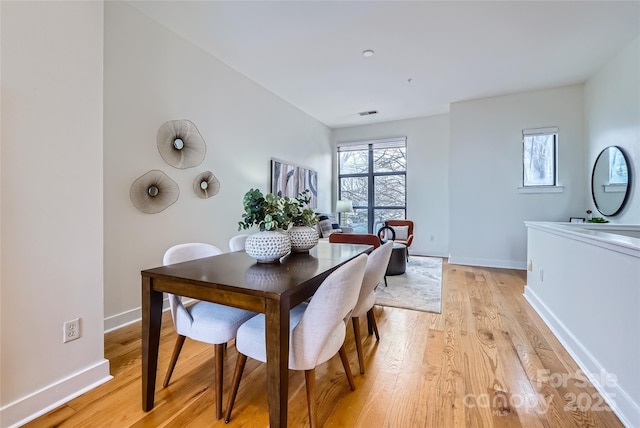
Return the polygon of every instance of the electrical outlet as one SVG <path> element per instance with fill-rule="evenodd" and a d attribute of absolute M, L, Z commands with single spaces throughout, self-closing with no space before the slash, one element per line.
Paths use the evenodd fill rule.
<path fill-rule="evenodd" d="M 66 343 L 70 341 L 78 339 L 81 336 L 80 331 L 80 317 L 72 320 L 65 322 L 63 326 L 63 343 Z"/>

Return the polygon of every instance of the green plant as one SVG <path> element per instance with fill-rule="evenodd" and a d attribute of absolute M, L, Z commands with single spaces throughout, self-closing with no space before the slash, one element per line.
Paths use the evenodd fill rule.
<path fill-rule="evenodd" d="M 244 212 L 242 215 L 243 220 L 238 223 L 238 230 L 247 229 L 256 226 L 261 230 L 274 230 L 279 227 L 288 228 L 288 221 L 283 212 L 283 208 L 282 199 L 270 193 L 263 195 L 260 190 L 251 188 L 244 196 L 243 199 Z"/>
<path fill-rule="evenodd" d="M 608 223 L 608 220 L 605 219 L 601 217 L 594 217 L 589 220 L 588 221 L 588 222 L 595 223 Z"/>
<path fill-rule="evenodd" d="M 316 224 L 318 220 L 318 217 L 308 205 L 311 201 L 310 192 L 307 188 L 295 198 L 285 197 L 283 199 L 283 209 L 284 215 L 288 221 L 287 224 L 287 228 L 289 222 L 295 226 L 312 226 Z"/>

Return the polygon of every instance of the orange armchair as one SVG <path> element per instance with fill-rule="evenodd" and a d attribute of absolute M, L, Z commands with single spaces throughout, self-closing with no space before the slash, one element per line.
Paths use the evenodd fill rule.
<path fill-rule="evenodd" d="M 387 222 L 389 226 L 393 227 L 400 226 L 406 226 L 408 227 L 406 239 L 398 238 L 398 234 L 396 231 L 396 237 L 395 242 L 401 243 L 406 245 L 407 249 L 409 248 L 412 242 L 413 238 L 413 230 L 414 226 L 413 221 L 409 220 L 388 220 Z"/>

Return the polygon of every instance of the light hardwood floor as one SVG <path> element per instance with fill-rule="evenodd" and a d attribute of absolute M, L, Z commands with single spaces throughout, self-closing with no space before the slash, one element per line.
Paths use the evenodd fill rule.
<path fill-rule="evenodd" d="M 330 427 L 427 427 L 432 428 L 457 427 L 623 427 L 619 421 L 584 377 L 572 359 L 522 297 L 526 275 L 521 271 L 449 265 L 445 260 L 443 267 L 443 305 L 441 315 L 383 307 L 375 309 L 382 341 L 366 335 L 366 321 L 362 321 L 367 374 L 359 375 L 352 330 L 348 330 L 346 343 L 357 390 L 351 393 L 338 356 L 317 369 L 318 421 Z M 169 387 L 162 389 L 161 384 L 170 358 L 175 336 L 169 313 L 164 313 L 155 409 L 147 414 L 141 410 L 141 391 L 140 324 L 129 326 L 105 335 L 105 351 L 114 379 L 30 423 L 28 427 L 223 427 L 225 422 L 215 420 L 213 381 L 213 347 L 187 339 Z M 229 427 L 268 427 L 265 365 L 248 360 Z M 289 425 L 294 428 L 308 426 L 303 372 L 290 372 Z M 230 344 L 225 363 L 225 406 L 237 353 Z"/>

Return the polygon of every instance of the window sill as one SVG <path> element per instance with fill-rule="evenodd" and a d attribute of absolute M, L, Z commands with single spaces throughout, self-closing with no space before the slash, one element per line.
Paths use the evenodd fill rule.
<path fill-rule="evenodd" d="M 553 193 L 564 193 L 564 186 L 529 186 L 525 187 L 521 186 L 517 188 L 518 193 L 525 194 L 532 194 Z"/>
<path fill-rule="evenodd" d="M 622 193 L 626 192 L 627 188 L 627 184 L 607 184 L 603 185 L 603 191 L 606 193 Z"/>

